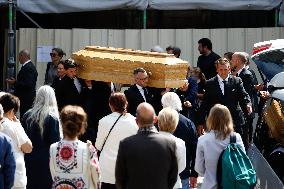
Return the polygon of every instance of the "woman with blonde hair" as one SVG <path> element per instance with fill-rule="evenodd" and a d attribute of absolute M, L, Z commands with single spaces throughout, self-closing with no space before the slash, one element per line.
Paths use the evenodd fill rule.
<path fill-rule="evenodd" d="M 178 166 L 178 174 L 180 174 L 186 167 L 186 151 L 185 142 L 181 139 L 176 137 L 172 134 L 175 130 L 178 124 L 179 120 L 179 116 L 178 112 L 174 109 L 168 107 L 161 110 L 158 115 L 158 125 L 160 130 L 160 134 L 170 137 L 171 139 L 175 141 L 176 145 L 176 154 Z M 174 187 L 174 189 L 178 188 L 182 188 L 182 186 L 181 179 L 179 175 L 177 175 L 177 181 Z"/>
<path fill-rule="evenodd" d="M 25 159 L 27 174 L 27 188 L 30 189 L 50 189 L 51 187 L 52 181 L 49 169 L 49 151 L 50 145 L 60 140 L 61 128 L 59 122 L 59 114 L 55 94 L 53 89 L 49 85 L 44 85 L 39 88 L 37 92 L 33 107 L 25 113 L 22 119 L 22 124 L 24 129 L 31 141 L 33 145 L 33 151 L 29 154 L 25 154 Z"/>
<path fill-rule="evenodd" d="M 200 174 L 198 175 L 204 176 L 203 185 L 202 183 L 201 189 L 217 189 L 217 181 L 216 177 L 217 169 L 217 165 L 219 157 L 222 151 L 226 148 L 230 141 L 230 136 L 233 131 L 234 133 L 232 117 L 229 110 L 226 106 L 219 104 L 215 104 L 211 109 L 209 115 L 207 119 L 207 125 L 208 129 L 206 134 L 200 137 L 199 136 L 196 154 L 195 170 Z M 241 148 L 245 153 L 244 145 L 240 134 L 236 133 L 236 142 Z"/>

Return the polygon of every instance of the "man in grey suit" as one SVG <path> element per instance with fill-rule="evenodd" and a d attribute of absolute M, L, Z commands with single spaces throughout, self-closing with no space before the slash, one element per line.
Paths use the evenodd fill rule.
<path fill-rule="evenodd" d="M 149 103 L 141 103 L 137 108 L 137 115 L 136 120 L 139 127 L 138 133 L 121 141 L 120 144 L 116 164 L 115 176 L 116 178 L 116 185 L 117 189 L 126 189 L 124 188 L 133 189 L 172 189 L 176 182 L 178 173 L 177 163 L 177 159 L 175 154 L 176 146 L 175 142 L 168 137 L 158 133 L 154 126 L 156 119 L 154 108 Z"/>
<path fill-rule="evenodd" d="M 225 58 L 221 58 L 216 61 L 217 75 L 209 80 L 206 81 L 205 88 L 205 92 L 201 106 L 199 112 L 200 116 L 199 117 L 199 124 L 197 129 L 199 134 L 201 134 L 204 127 L 206 114 L 207 115 L 212 107 L 216 104 L 220 104 L 224 105 L 229 109 L 233 119 L 234 127 L 235 131 L 239 133 L 242 137 L 245 147 L 248 148 L 248 136 L 247 127 L 245 123 L 244 114 L 245 113 L 248 115 L 252 113 L 252 107 L 250 98 L 247 92 L 245 91 L 242 80 L 240 78 L 230 75 L 230 62 Z"/>

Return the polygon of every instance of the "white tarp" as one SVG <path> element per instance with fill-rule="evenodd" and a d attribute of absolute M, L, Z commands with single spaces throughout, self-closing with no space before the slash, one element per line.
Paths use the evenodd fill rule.
<path fill-rule="evenodd" d="M 96 11 L 100 10 L 121 9 L 123 8 L 136 9 L 144 10 L 147 8 L 148 4 L 148 0 L 18 0 L 18 7 L 22 9 L 22 10 L 26 12 L 41 13 L 56 13 L 77 12 Z"/>

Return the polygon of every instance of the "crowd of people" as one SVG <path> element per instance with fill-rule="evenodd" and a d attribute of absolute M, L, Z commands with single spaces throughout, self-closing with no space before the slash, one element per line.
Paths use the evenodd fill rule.
<path fill-rule="evenodd" d="M 137 189 L 196 188 L 198 176 L 205 176 L 201 188 L 208 189 L 217 188 L 216 169 L 219 156 L 229 143 L 231 133 L 236 131 L 236 142 L 245 153 L 248 148 L 253 136 L 252 122 L 257 108 L 256 86 L 257 82 L 254 72 L 249 68 L 249 55 L 244 52 L 226 52 L 223 59 L 212 51 L 212 44 L 209 38 L 203 38 L 198 41 L 198 49 L 200 53 L 196 67 L 188 69 L 187 83 L 177 89 L 160 89 L 146 86 L 151 79 L 145 69 L 139 67 L 133 71 L 134 84 L 121 94 L 112 82 L 91 81 L 76 77 L 77 64 L 71 59 L 63 60 L 65 53 L 61 48 L 54 48 L 50 54 L 52 61 L 48 63 L 45 75 L 44 85 L 36 91 L 36 85 L 38 73 L 30 58 L 29 50 L 22 50 L 19 54 L 19 61 L 22 66 L 16 78 L 10 78 L 5 81 L 14 88 L 14 94 L 1 92 L 0 99 L 1 124 L 0 135 L 0 189 L 51 189 L 67 188 L 86 189 L 133 188 Z M 181 54 L 180 48 L 173 46 L 168 46 L 165 51 L 179 58 Z M 156 46 L 151 51 L 163 52 L 162 47 Z M 16 116 L 19 111 L 20 119 Z"/>

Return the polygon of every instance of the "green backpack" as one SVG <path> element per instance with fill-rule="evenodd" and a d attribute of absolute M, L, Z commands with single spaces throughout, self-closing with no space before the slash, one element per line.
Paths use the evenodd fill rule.
<path fill-rule="evenodd" d="M 230 136 L 230 142 L 226 148 L 221 154 L 218 161 L 217 170 L 217 177 L 218 189 L 253 189 L 256 184 L 256 172 L 249 158 L 243 151 L 237 143 L 236 145 L 236 136 L 234 132 Z"/>

